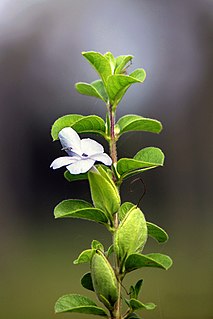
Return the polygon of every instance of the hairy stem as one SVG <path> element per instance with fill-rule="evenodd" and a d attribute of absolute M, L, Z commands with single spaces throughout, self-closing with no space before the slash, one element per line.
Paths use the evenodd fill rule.
<path fill-rule="evenodd" d="M 116 144 L 115 127 L 115 111 L 113 111 L 111 104 L 109 107 L 109 111 L 110 129 L 110 153 L 112 160 L 112 161 L 114 165 L 117 161 L 117 151 Z"/>
<path fill-rule="evenodd" d="M 116 164 L 117 162 L 117 149 L 116 145 L 115 124 L 115 116 L 116 114 L 111 104 L 108 107 L 109 114 L 110 132 L 110 139 L 109 143 L 110 149 L 110 154 L 112 161 L 112 165 Z M 114 309 L 111 314 L 111 319 L 121 319 L 121 290 L 120 273 L 119 275 L 120 269 L 120 264 L 118 259 L 116 255 L 115 257 L 115 271 L 118 282 L 118 287 L 117 285 L 118 293 L 118 300 L 116 304 L 115 305 Z M 114 226 L 115 230 L 118 228 L 119 224 L 118 214 L 116 213 L 113 215 L 114 219 Z M 113 170 L 113 179 L 115 183 L 117 179 L 115 172 Z"/>

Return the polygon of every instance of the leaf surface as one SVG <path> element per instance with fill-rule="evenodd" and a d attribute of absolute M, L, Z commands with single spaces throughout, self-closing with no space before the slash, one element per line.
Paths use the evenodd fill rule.
<path fill-rule="evenodd" d="M 144 216 L 141 210 L 137 206 L 133 206 L 124 217 L 116 231 L 114 237 L 114 248 L 116 253 L 118 257 L 122 262 L 130 255 L 134 253 L 138 252 L 142 250 L 146 242 L 147 238 L 147 230 L 146 221 Z"/>
<path fill-rule="evenodd" d="M 122 221 L 131 208 L 135 206 L 133 203 L 129 202 L 124 202 L 120 207 L 118 213 L 120 221 Z"/>
<path fill-rule="evenodd" d="M 73 124 L 80 119 L 83 118 L 83 115 L 75 114 L 69 114 L 71 115 L 66 115 L 59 118 L 53 123 L 51 130 L 51 135 L 54 141 L 58 139 L 58 133 L 65 127 L 72 127 Z"/>
<path fill-rule="evenodd" d="M 88 174 L 89 181 L 90 185 L 91 194 L 94 206 L 99 209 L 100 209 L 106 213 L 109 218 L 111 218 L 114 213 L 119 209 L 120 203 L 120 197 L 118 192 L 108 180 L 99 173 L 94 172 L 90 171 Z"/>
<path fill-rule="evenodd" d="M 170 268 L 172 265 L 172 261 L 170 257 L 169 256 L 158 253 L 154 253 L 145 255 L 137 253 L 135 254 L 131 254 L 127 259 L 125 265 L 126 272 L 128 272 L 144 267 L 152 267 L 161 268 L 166 270 Z"/>
<path fill-rule="evenodd" d="M 143 303 L 136 299 L 132 298 L 133 299 L 130 299 L 129 303 L 131 308 L 132 308 L 133 311 L 141 309 L 151 310 L 155 309 L 156 305 L 153 303 Z"/>
<path fill-rule="evenodd" d="M 87 173 L 75 174 L 71 174 L 67 169 L 64 173 L 64 176 L 69 182 L 83 180 L 87 180 L 88 178 L 88 177 Z"/>
<path fill-rule="evenodd" d="M 52 127 L 51 134 L 54 141 L 58 139 L 58 135 L 61 130 L 65 127 L 70 127 L 77 131 L 79 133 L 95 133 L 101 135 L 105 137 L 105 123 L 103 119 L 98 116 L 94 115 L 82 116 L 83 115 L 71 114 L 70 115 L 66 115 L 61 117 L 55 121 Z"/>
<path fill-rule="evenodd" d="M 143 131 L 155 133 L 160 133 L 162 129 L 162 124 L 158 121 L 153 119 L 147 118 L 142 117 L 142 116 L 130 114 L 131 115 L 126 115 L 120 118 L 118 121 L 116 125 L 116 131 L 119 132 L 119 135 L 129 131 Z"/>
<path fill-rule="evenodd" d="M 91 51 L 87 51 L 89 52 L 82 52 L 82 54 L 89 62 L 97 72 L 103 81 L 103 82 L 106 86 L 106 84 L 108 78 L 112 73 L 112 71 L 110 63 L 108 59 L 101 54 L 102 53 Z"/>
<path fill-rule="evenodd" d="M 77 259 L 72 262 L 77 265 L 77 264 L 81 264 L 85 263 L 90 262 L 91 259 L 94 253 L 94 250 L 92 249 L 89 249 L 85 250 L 79 255 Z"/>
<path fill-rule="evenodd" d="M 159 243 L 163 243 L 167 241 L 169 237 L 168 236 L 168 235 L 162 228 L 157 225 L 154 224 L 150 222 L 147 222 L 148 234 L 151 237 L 158 241 Z"/>
<path fill-rule="evenodd" d="M 69 199 L 71 200 L 65 200 L 60 203 L 56 206 L 54 210 L 54 214 L 55 218 L 80 218 L 85 219 L 96 222 L 105 224 L 109 221 L 108 220 L 105 214 L 101 209 L 95 208 L 89 203 L 85 201 L 81 200 Z"/>
<path fill-rule="evenodd" d="M 84 288 L 89 290 L 94 291 L 93 283 L 92 281 L 91 272 L 87 272 L 89 273 L 84 274 L 82 278 L 81 279 L 81 284 Z"/>
<path fill-rule="evenodd" d="M 118 74 L 123 73 L 123 70 L 127 63 L 131 61 L 133 57 L 132 55 L 121 55 L 116 58 L 116 63 L 115 74 Z"/>
<path fill-rule="evenodd" d="M 148 147 L 143 149 L 136 154 L 133 159 L 127 158 L 121 158 L 117 163 L 117 169 L 122 178 L 126 178 L 138 173 L 142 172 L 148 169 L 154 168 L 158 166 L 162 166 L 164 162 L 164 155 L 162 151 L 158 148 L 154 147 Z"/>
<path fill-rule="evenodd" d="M 146 74 L 144 70 L 143 69 L 139 69 L 134 71 L 131 75 L 117 74 L 112 75 L 108 78 L 107 87 L 106 87 L 109 98 L 112 105 L 117 105 L 120 101 L 128 88 L 131 84 L 136 83 L 141 83 L 145 80 Z"/>
<path fill-rule="evenodd" d="M 97 306 L 93 301 L 86 297 L 78 294 L 67 294 L 58 299 L 55 305 L 55 311 L 56 313 L 69 312 L 73 312 L 89 314 L 104 316 L 108 316 L 105 310 Z"/>
<path fill-rule="evenodd" d="M 75 87 L 77 91 L 81 94 L 89 96 L 92 96 L 100 99 L 104 101 L 105 102 L 107 101 L 104 98 L 97 89 L 94 85 L 87 83 L 83 82 L 79 82 L 75 84 Z"/>

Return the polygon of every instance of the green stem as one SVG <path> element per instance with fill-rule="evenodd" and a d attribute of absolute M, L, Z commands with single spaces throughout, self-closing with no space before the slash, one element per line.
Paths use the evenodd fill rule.
<path fill-rule="evenodd" d="M 114 164 L 117 163 L 117 151 L 116 144 L 115 127 L 115 111 L 113 111 L 112 106 L 111 104 L 109 107 L 109 112 L 110 130 L 110 154 L 112 159 L 112 163 Z"/>
<path fill-rule="evenodd" d="M 110 154 L 112 161 L 113 168 L 114 166 L 117 162 L 117 152 L 116 141 L 117 141 L 115 133 L 115 119 L 116 113 L 111 104 L 108 107 L 109 114 L 108 112 L 110 128 L 110 141 L 109 139 Z M 119 275 L 120 269 L 120 263 L 116 255 L 115 260 L 115 272 L 117 277 L 118 283 L 118 300 L 111 315 L 111 319 L 121 319 L 121 292 L 120 273 Z M 114 227 L 115 231 L 116 231 L 119 225 L 119 221 L 117 212 L 113 215 L 114 221 Z M 115 182 L 117 181 L 117 177 L 114 170 L 113 171 L 113 181 Z"/>

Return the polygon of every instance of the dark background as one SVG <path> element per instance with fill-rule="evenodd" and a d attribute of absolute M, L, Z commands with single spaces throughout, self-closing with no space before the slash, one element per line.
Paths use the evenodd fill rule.
<path fill-rule="evenodd" d="M 87 182 L 68 183 L 63 177 L 63 170 L 51 171 L 48 165 L 61 154 L 59 142 L 52 143 L 50 133 L 51 124 L 60 116 L 71 113 L 106 115 L 103 102 L 78 94 L 73 87 L 76 81 L 90 82 L 98 77 L 81 55 L 82 51 L 94 50 L 103 53 L 110 51 L 116 56 L 122 54 L 131 54 L 135 56 L 130 71 L 142 66 L 148 74 L 144 85 L 135 85 L 130 88 L 118 109 L 118 117 L 128 113 L 133 113 L 163 121 L 164 129 L 160 135 L 136 132 L 124 135 L 118 142 L 118 156 L 132 156 L 141 148 L 147 146 L 157 146 L 163 149 L 166 155 L 165 167 L 144 173 L 143 178 L 147 186 L 147 193 L 140 205 L 147 219 L 163 226 L 170 235 L 170 241 L 162 246 L 150 240 L 144 252 L 163 252 L 174 258 L 174 266 L 168 272 L 155 269 L 136 271 L 126 282 L 131 283 L 143 276 L 145 281 L 141 299 L 145 302 L 152 301 L 159 305 L 154 312 L 144 312 L 143 317 L 153 319 L 213 319 L 212 301 L 213 267 L 212 232 L 213 210 L 212 200 L 213 192 L 212 180 L 213 142 L 212 125 L 213 121 L 212 100 L 213 3 L 209 0 L 98 1 L 46 0 L 0 0 L 0 118 L 1 176 L 0 180 L 1 226 L 0 238 L 1 254 L 0 317 L 6 319 L 45 319 L 55 318 L 53 309 L 56 299 L 64 294 L 73 292 L 93 295 L 80 287 L 79 278 L 88 270 L 88 266 L 74 266 L 72 262 L 81 250 L 88 248 L 92 239 L 97 239 L 109 246 L 111 239 L 103 227 L 89 222 L 74 220 L 54 220 L 52 211 L 56 204 L 66 198 L 90 198 Z M 122 188 L 122 199 L 137 202 L 143 190 L 140 183 L 134 185 L 134 191 L 130 193 L 130 180 Z M 77 314 L 65 314 L 59 318 L 88 318 Z M 97 140 L 107 146 L 101 139 L 93 136 Z"/>

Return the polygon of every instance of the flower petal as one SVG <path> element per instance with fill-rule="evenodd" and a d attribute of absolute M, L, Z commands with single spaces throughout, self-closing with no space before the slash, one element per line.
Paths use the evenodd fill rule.
<path fill-rule="evenodd" d="M 87 154 L 89 156 L 98 153 L 103 153 L 104 151 L 104 150 L 103 146 L 94 140 L 93 140 L 89 138 L 86 138 L 81 140 L 81 145 L 82 153 Z"/>
<path fill-rule="evenodd" d="M 100 154 L 95 154 L 90 156 L 90 158 L 95 159 L 93 160 L 98 161 L 104 163 L 106 165 L 110 166 L 112 164 L 112 160 L 108 154 L 104 153 Z"/>
<path fill-rule="evenodd" d="M 87 158 L 89 159 L 83 159 L 72 164 L 67 166 L 66 168 L 68 169 L 70 173 L 75 175 L 78 174 L 87 172 L 94 164 L 95 162 L 95 160 L 91 159 Z"/>
<path fill-rule="evenodd" d="M 51 163 L 50 168 L 56 169 L 61 167 L 66 166 L 79 160 L 79 158 L 78 157 L 74 157 L 64 156 L 65 157 L 60 157 L 56 159 Z"/>
<path fill-rule="evenodd" d="M 68 152 L 69 151 L 72 151 L 77 154 L 80 155 L 82 154 L 81 147 L 81 141 L 79 135 L 77 134 L 75 130 L 74 130 L 70 127 L 65 127 L 59 132 L 58 136 L 63 147 L 64 149 L 69 148 Z"/>

